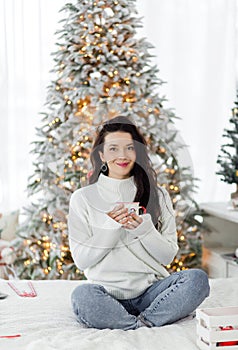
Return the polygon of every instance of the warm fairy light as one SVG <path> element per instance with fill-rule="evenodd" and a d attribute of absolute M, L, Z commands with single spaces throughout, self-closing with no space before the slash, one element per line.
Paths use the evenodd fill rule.
<path fill-rule="evenodd" d="M 164 147 L 160 147 L 159 149 L 159 153 L 165 153 L 166 151 L 166 149 Z"/>
<path fill-rule="evenodd" d="M 70 249 L 66 246 L 63 246 L 62 245 L 61 250 L 66 252 Z"/>
<path fill-rule="evenodd" d="M 235 106 L 232 110 L 233 114 L 233 116 L 237 116 L 238 114 L 238 108 L 236 107 Z"/>
<path fill-rule="evenodd" d="M 45 244 L 44 242 L 44 247 L 46 248 L 50 248 L 51 247 L 51 243 L 50 242 L 46 242 Z"/>
<path fill-rule="evenodd" d="M 49 255 L 48 251 L 46 250 L 44 250 L 43 253 L 47 258 Z"/>
<path fill-rule="evenodd" d="M 30 245 L 31 244 L 31 240 L 27 239 L 25 240 L 24 241 L 24 245 Z"/>

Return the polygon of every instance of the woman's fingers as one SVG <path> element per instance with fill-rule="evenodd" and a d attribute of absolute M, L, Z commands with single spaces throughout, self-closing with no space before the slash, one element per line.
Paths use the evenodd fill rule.
<path fill-rule="evenodd" d="M 112 211 L 108 213 L 109 216 L 117 222 L 118 222 L 125 228 L 130 229 L 134 229 L 139 225 L 141 224 L 143 220 L 142 219 L 140 216 L 134 213 L 130 213 L 132 214 L 128 215 L 128 209 L 123 206 L 125 205 L 121 204 L 120 204 L 115 207 L 114 207 Z"/>
<path fill-rule="evenodd" d="M 141 217 L 134 213 L 128 216 L 126 221 L 123 225 L 124 228 L 130 229 L 134 229 L 139 226 L 142 222 L 143 221 Z"/>
<path fill-rule="evenodd" d="M 123 219 L 128 216 L 128 209 L 123 206 L 125 205 L 121 204 L 117 206 L 110 212 L 108 214 L 111 218 L 118 222 L 122 220 Z"/>

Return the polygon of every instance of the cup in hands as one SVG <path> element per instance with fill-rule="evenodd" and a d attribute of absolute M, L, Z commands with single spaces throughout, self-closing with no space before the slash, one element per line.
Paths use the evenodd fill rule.
<path fill-rule="evenodd" d="M 123 204 L 125 208 L 129 209 L 128 210 L 128 214 L 130 214 L 134 213 L 138 215 L 142 212 L 144 215 L 146 212 L 146 208 L 142 206 L 138 205 L 141 203 L 137 202 L 117 202 L 117 204 Z"/>

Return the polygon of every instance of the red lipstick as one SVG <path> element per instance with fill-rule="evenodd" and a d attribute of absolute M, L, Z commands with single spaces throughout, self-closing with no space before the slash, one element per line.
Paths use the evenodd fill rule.
<path fill-rule="evenodd" d="M 124 162 L 122 163 L 117 163 L 117 165 L 123 167 L 127 167 L 129 163 L 128 162 Z"/>

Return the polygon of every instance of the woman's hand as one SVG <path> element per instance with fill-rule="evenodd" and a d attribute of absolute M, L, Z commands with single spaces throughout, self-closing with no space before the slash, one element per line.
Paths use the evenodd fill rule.
<path fill-rule="evenodd" d="M 123 227 L 127 229 L 134 229 L 138 227 L 143 221 L 141 217 L 138 215 L 134 213 L 132 213 L 128 215 L 125 221 L 126 222 L 122 221 L 121 220 L 122 226 Z"/>
<path fill-rule="evenodd" d="M 112 211 L 108 212 L 107 215 L 109 215 L 112 219 L 121 224 L 125 222 L 128 216 L 128 210 L 129 209 L 125 208 L 124 204 L 120 204 L 116 206 L 115 206 Z"/>
<path fill-rule="evenodd" d="M 125 208 L 124 204 L 120 204 L 113 208 L 113 210 L 107 213 L 112 219 L 121 224 L 123 228 L 130 229 L 134 229 L 139 226 L 142 222 L 143 221 L 141 217 L 138 215 L 134 213 L 128 213 L 128 209 L 126 208 Z"/>

